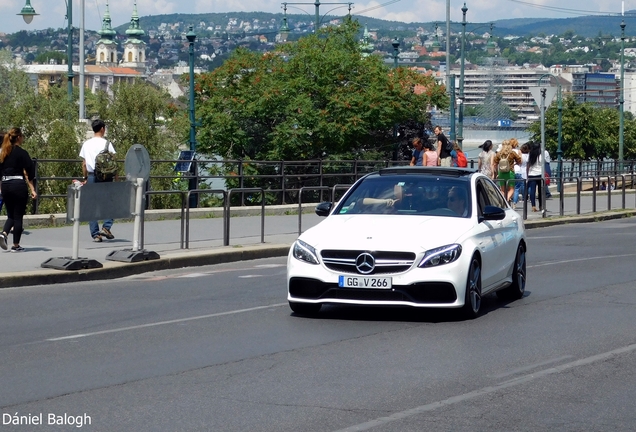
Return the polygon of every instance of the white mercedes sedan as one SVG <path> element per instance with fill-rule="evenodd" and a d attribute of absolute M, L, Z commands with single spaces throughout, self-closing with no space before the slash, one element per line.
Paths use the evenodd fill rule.
<path fill-rule="evenodd" d="M 484 175 L 469 169 L 432 167 L 400 167 L 384 169 L 361 178 L 349 189 L 338 203 L 320 203 L 315 212 L 326 219 L 304 233 L 292 245 L 288 256 L 287 269 L 288 300 L 292 311 L 298 314 L 316 314 L 324 303 L 461 309 L 467 319 L 479 316 L 482 296 L 495 292 L 501 297 L 515 299 L 523 298 L 526 282 L 526 241 L 523 220 L 508 204 L 495 183 Z"/>

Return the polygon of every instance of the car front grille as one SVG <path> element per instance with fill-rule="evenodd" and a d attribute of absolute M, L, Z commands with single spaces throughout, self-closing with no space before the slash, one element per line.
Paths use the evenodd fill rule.
<path fill-rule="evenodd" d="M 415 253 L 409 252 L 381 251 L 341 250 L 322 250 L 321 255 L 322 261 L 328 269 L 341 273 L 360 274 L 356 267 L 356 260 L 360 254 L 366 252 L 372 255 L 375 260 L 375 267 L 373 271 L 367 274 L 373 275 L 377 274 L 400 273 L 408 270 L 413 265 L 415 258 Z"/>
<path fill-rule="evenodd" d="M 415 303 L 446 304 L 454 303 L 457 299 L 456 292 L 452 284 L 444 282 L 424 282 L 408 285 L 394 285 L 391 290 L 339 288 L 337 284 L 324 283 L 318 280 L 307 278 L 291 278 L 289 287 L 289 291 L 292 297 L 313 300 L 326 299 L 332 299 L 368 301 L 402 301 Z"/>

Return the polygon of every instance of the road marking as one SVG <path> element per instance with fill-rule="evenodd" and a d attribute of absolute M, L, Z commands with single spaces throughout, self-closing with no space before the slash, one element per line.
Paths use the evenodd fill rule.
<path fill-rule="evenodd" d="M 220 273 L 236 272 L 245 271 L 253 269 L 264 269 L 282 267 L 286 267 L 287 263 L 283 264 L 267 264 L 243 267 L 238 268 L 218 269 L 205 272 L 184 273 L 169 275 L 154 275 L 150 274 L 142 275 L 133 275 L 121 279 L 126 279 L 138 281 L 157 281 L 178 278 L 190 278 L 210 276 Z"/>
<path fill-rule="evenodd" d="M 606 255 L 594 257 L 582 258 L 568 260 L 554 261 L 546 262 L 532 265 L 528 265 L 528 268 L 532 268 L 552 265 L 556 265 L 575 262 L 579 262 L 592 260 L 594 261 L 602 259 L 612 259 L 619 258 L 632 257 L 636 256 L 636 254 L 622 254 L 620 255 Z"/>
<path fill-rule="evenodd" d="M 67 336 L 47 339 L 45 340 L 50 342 L 74 339 L 121 332 L 166 325 L 198 320 L 217 317 L 243 313 L 287 305 L 289 303 L 281 303 L 236 310 L 186 318 L 158 322 L 120 328 Z"/>
<path fill-rule="evenodd" d="M 262 275 L 242 275 L 238 276 L 238 278 L 259 278 L 264 276 Z"/>
<path fill-rule="evenodd" d="M 547 360 L 533 364 L 527 365 L 523 367 L 517 368 L 504 373 L 493 375 L 491 377 L 500 379 L 523 372 L 524 372 L 543 366 L 550 364 L 560 362 L 571 358 L 574 356 L 568 355 L 556 358 Z"/>
<path fill-rule="evenodd" d="M 368 430 L 373 428 L 421 414 L 468 400 L 473 399 L 499 391 L 503 389 L 512 387 L 527 383 L 553 374 L 560 373 L 573 368 L 578 367 L 585 366 L 599 361 L 603 361 L 617 355 L 629 353 L 636 350 L 636 344 L 632 344 L 627 346 L 568 363 L 539 371 L 506 381 L 496 385 L 489 386 L 456 396 L 392 414 L 388 416 L 379 418 L 355 425 L 336 431 L 337 432 L 355 432 Z"/>
<path fill-rule="evenodd" d="M 189 274 L 185 274 L 177 276 L 175 277 L 177 278 L 191 278 L 202 277 L 210 275 L 209 273 L 187 273 Z"/>

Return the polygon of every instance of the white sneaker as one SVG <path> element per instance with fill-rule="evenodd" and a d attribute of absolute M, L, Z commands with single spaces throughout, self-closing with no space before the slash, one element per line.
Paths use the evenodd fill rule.
<path fill-rule="evenodd" d="M 7 235 L 3 232 L 1 233 L 0 234 L 0 246 L 3 250 L 7 250 L 8 249 L 7 242 Z"/>

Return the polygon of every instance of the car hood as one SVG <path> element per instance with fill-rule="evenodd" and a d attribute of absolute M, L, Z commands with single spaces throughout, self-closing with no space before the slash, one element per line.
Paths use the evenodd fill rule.
<path fill-rule="evenodd" d="M 455 243 L 468 231 L 473 227 L 474 222 L 470 219 L 452 217 L 428 216 L 358 215 L 331 215 L 324 220 L 301 235 L 299 239 L 320 250 L 329 249 L 345 249 L 418 251 Z"/>

